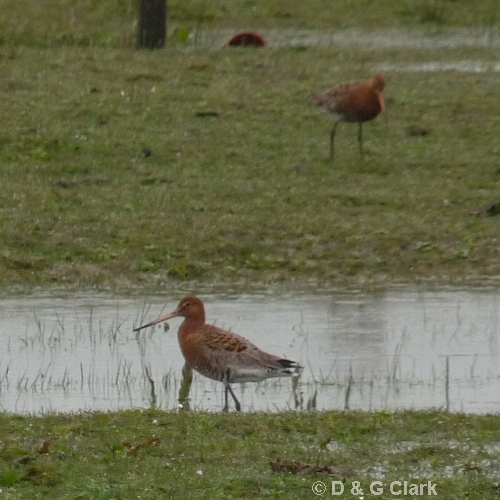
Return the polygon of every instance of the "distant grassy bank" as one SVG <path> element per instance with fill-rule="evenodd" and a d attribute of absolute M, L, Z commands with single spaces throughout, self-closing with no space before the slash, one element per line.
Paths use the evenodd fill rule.
<path fill-rule="evenodd" d="M 366 498 L 395 498 L 388 490 L 392 481 L 426 484 L 430 481 L 436 485 L 436 498 L 486 500 L 498 497 L 498 448 L 500 441 L 500 419 L 496 417 L 427 412 L 382 413 L 344 412 L 261 414 L 216 414 L 163 412 L 152 410 L 105 414 L 49 415 L 38 418 L 0 414 L 0 485 L 3 497 L 9 499 L 41 498 L 82 500 L 184 498 L 230 499 L 273 498 L 316 498 L 311 489 L 316 480 L 328 485 L 324 498 L 331 498 L 331 480 L 344 481 L 346 491 L 340 498 L 357 498 L 350 493 L 354 481 L 358 481 Z M 384 489 L 383 495 L 370 494 L 369 485 L 376 479 Z M 417 498 L 402 493 L 398 498 Z"/>
<path fill-rule="evenodd" d="M 231 28 L 236 29 L 277 28 L 313 29 L 343 29 L 355 27 L 365 30 L 400 27 L 481 27 L 496 30 L 500 24 L 497 0 L 484 0 L 480 2 L 464 0 L 356 0 L 347 2 L 316 0 L 305 2 L 294 0 L 233 0 L 229 2 L 222 0 L 168 0 L 168 38 L 171 44 L 184 39 L 186 33 L 202 29 Z M 42 47 L 69 46 L 133 47 L 135 43 L 138 11 L 138 0 L 43 0 L 35 2 L 28 0 L 3 0 L 0 12 L 1 41 L 5 46 L 28 45 Z"/>
<path fill-rule="evenodd" d="M 498 46 L 492 45 L 422 48 L 357 45 L 353 47 L 289 47 L 259 50 L 186 49 L 178 36 L 166 50 L 150 52 L 133 50 L 134 2 L 29 2 L 6 2 L 1 21 L 4 29 L 0 55 L 1 82 L 0 181 L 0 283 L 4 286 L 69 286 L 77 288 L 128 285 L 159 287 L 171 282 L 338 284 L 410 282 L 466 283 L 500 276 L 497 218 L 469 214 L 478 205 L 497 200 L 500 175 L 498 167 L 500 120 L 496 107 L 500 99 L 497 71 Z M 262 2 L 204 3 L 203 27 L 229 26 L 238 13 L 254 23 L 275 20 L 275 26 L 323 27 L 324 20 L 336 13 L 339 26 L 380 27 L 370 16 L 387 14 L 385 26 L 422 24 L 416 17 L 399 15 L 402 9 L 442 7 L 446 27 L 477 22 L 476 27 L 496 29 L 495 15 L 481 22 L 486 4 L 475 2 L 356 2 L 339 12 L 341 2 L 332 2 L 332 10 L 320 17 L 322 2 L 301 5 Z M 367 77 L 376 70 L 387 75 L 387 124 L 382 117 L 364 126 L 366 154 L 362 160 L 357 152 L 356 127 L 345 123 L 339 127 L 336 163 L 326 161 L 331 120 L 310 106 L 307 95 L 344 80 Z M 170 2 L 171 18 L 191 32 L 202 4 Z M 483 72 L 440 71 L 439 64 L 482 62 Z M 102 35 L 104 29 L 122 37 L 124 18 L 130 23 L 129 39 L 117 42 Z M 77 43 L 60 34 L 85 32 L 90 43 Z M 434 72 L 417 68 L 430 61 L 436 64 Z"/>

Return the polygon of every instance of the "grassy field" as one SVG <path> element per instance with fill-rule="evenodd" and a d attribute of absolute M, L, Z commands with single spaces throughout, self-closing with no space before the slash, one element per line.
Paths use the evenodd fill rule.
<path fill-rule="evenodd" d="M 497 73 L 387 71 L 388 122 L 380 118 L 364 126 L 366 157 L 359 158 L 355 125 L 343 124 L 338 128 L 336 163 L 327 161 L 331 120 L 309 105 L 307 94 L 347 79 L 366 77 L 382 65 L 479 60 L 491 65 L 497 60 L 497 48 L 351 50 L 347 53 L 331 48 L 217 51 L 176 51 L 138 52 L 133 50 L 62 48 L 48 50 L 21 47 L 1 50 L 0 66 L 4 77 L 0 90 L 3 128 L 0 134 L 0 280 L 3 284 L 96 286 L 125 283 L 158 285 L 169 279 L 209 281 L 314 282 L 410 281 L 432 279 L 452 282 L 495 276 L 500 272 L 497 218 L 469 215 L 475 206 L 497 199 L 500 176 L 498 164 L 500 119 L 495 109 L 500 97 Z M 215 110 L 220 117 L 197 117 L 198 112 Z M 411 136 L 411 127 L 425 129 L 427 136 Z"/>
<path fill-rule="evenodd" d="M 0 415 L 0 485 L 3 499 L 38 498 L 88 500 L 182 498 L 232 499 L 271 498 L 317 498 L 311 489 L 316 481 L 322 481 L 328 488 L 323 498 L 331 498 L 331 481 L 344 481 L 346 491 L 340 498 L 360 498 L 350 493 L 357 480 L 366 498 L 396 498 L 389 490 L 392 481 L 426 484 L 430 481 L 436 485 L 436 498 L 482 500 L 498 498 L 498 448 L 500 440 L 500 421 L 497 417 L 455 415 L 437 412 L 421 413 L 389 413 L 334 412 L 299 414 L 239 414 L 168 413 L 151 410 L 105 414 L 49 415 L 42 417 L 15 417 Z M 376 479 L 384 489 L 383 495 L 370 494 L 369 486 Z M 398 498 L 429 498 L 402 493 Z"/>
<path fill-rule="evenodd" d="M 469 27 L 498 28 L 500 21 L 497 0 L 485 0 L 478 2 L 470 0 L 353 0 L 348 2 L 315 0 L 309 2 L 278 0 L 271 2 L 263 0 L 168 0 L 169 13 L 168 26 L 170 42 L 184 38 L 185 30 L 191 32 L 200 28 L 218 29 L 222 28 L 241 29 L 271 28 L 342 29 L 356 27 L 366 30 L 397 27 L 430 27 L 437 29 L 444 27 Z M 5 46 L 14 45 L 48 47 L 75 45 L 79 46 L 126 47 L 135 45 L 138 0 L 41 0 L 34 3 L 30 0 L 3 0 L 0 14 L 1 40 Z"/>
<path fill-rule="evenodd" d="M 500 119 L 496 110 L 500 95 L 498 82 L 495 9 L 476 2 L 353 2 L 345 9 L 338 2 L 322 17 L 323 1 L 306 5 L 275 2 L 234 2 L 230 8 L 221 2 L 170 2 L 170 47 L 152 52 L 134 50 L 135 3 L 90 1 L 70 2 L 3 2 L 11 13 L 0 18 L 4 30 L 0 52 L 1 83 L 0 182 L 0 281 L 3 286 L 65 285 L 74 287 L 134 285 L 160 287 L 170 280 L 245 283 L 347 284 L 427 281 L 454 282 L 480 280 L 500 274 L 497 219 L 470 215 L 475 206 L 497 200 L 500 175 L 498 166 Z M 315 28 L 356 26 L 362 30 L 398 26 L 435 30 L 474 25 L 470 33 L 490 32 L 490 45 L 418 48 L 377 45 L 287 47 L 253 50 L 193 49 L 180 34 L 199 29 L 218 29 L 234 24 L 237 17 L 248 25 Z M 341 81 L 367 77 L 376 70 L 387 75 L 387 122 L 380 118 L 365 126 L 366 156 L 358 157 L 355 125 L 339 126 L 336 163 L 327 161 L 330 120 L 310 106 L 307 95 Z M 485 72 L 429 71 L 408 70 L 408 64 L 462 64 L 466 61 L 482 62 Z M 402 11 L 439 11 L 420 18 Z M 220 116 L 198 116 L 208 111 Z"/>
<path fill-rule="evenodd" d="M 496 278 L 500 273 L 498 219 L 469 213 L 478 205 L 497 200 L 500 178 L 498 38 L 500 17 L 497 0 L 359 0 L 350 2 L 221 0 L 169 1 L 168 48 L 152 52 L 135 50 L 136 2 L 132 0 L 3 0 L 0 9 L 0 214 L 0 282 L 3 290 L 41 286 L 154 288 L 198 282 L 211 286 L 237 282 L 244 288 L 280 283 L 290 287 L 380 284 L 403 282 L 466 283 Z M 387 489 L 391 481 L 435 482 L 438 498 L 480 500 L 498 497 L 500 418 L 431 413 L 377 413 L 345 412 L 224 415 L 151 411 L 105 414 L 22 416 L 0 414 L 0 496 L 10 499 L 38 498 L 88 500 L 180 498 L 316 498 L 311 488 L 318 479 L 330 487 L 332 479 L 345 481 L 347 498 L 355 481 L 360 481 L 365 498 L 394 498 Z M 387 116 L 364 126 L 366 156 L 359 158 L 355 125 L 339 126 L 335 164 L 327 161 L 330 120 L 311 107 L 307 95 L 342 81 L 367 77 L 379 70 L 387 76 Z M 343 30 L 356 28 L 364 36 L 390 29 L 421 32 L 431 40 L 448 33 L 464 37 L 484 36 L 488 43 L 430 45 L 357 43 L 350 46 L 286 46 L 295 29 Z M 201 33 L 217 35 L 228 29 L 279 30 L 282 44 L 262 50 L 227 50 L 195 44 Z M 469 66 L 481 62 L 484 71 L 443 71 L 441 65 Z M 383 483 L 384 494 L 376 496 L 367 489 L 373 478 Z"/>

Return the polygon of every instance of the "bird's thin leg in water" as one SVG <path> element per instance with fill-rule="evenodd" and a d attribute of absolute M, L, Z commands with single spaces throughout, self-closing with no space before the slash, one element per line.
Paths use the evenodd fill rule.
<path fill-rule="evenodd" d="M 228 384 L 225 384 L 225 403 L 223 408 L 223 412 L 228 412 L 229 408 L 228 401 Z"/>
<path fill-rule="evenodd" d="M 181 386 L 179 390 L 179 396 L 178 400 L 183 409 L 189 410 L 189 393 L 193 378 L 193 372 L 191 368 L 186 362 L 182 370 L 182 375 Z"/>
<path fill-rule="evenodd" d="M 362 140 L 362 122 L 359 122 L 358 140 L 359 142 L 360 154 L 363 155 Z"/>
<path fill-rule="evenodd" d="M 228 399 L 228 393 L 230 393 L 235 403 L 236 411 L 239 412 L 241 411 L 241 406 L 239 401 L 230 386 L 229 382 L 225 382 L 225 403 L 224 410 L 222 410 L 227 412 L 229 410 Z"/>
<path fill-rule="evenodd" d="M 336 130 L 337 124 L 338 126 L 338 121 L 335 121 L 334 125 L 330 134 L 330 160 L 333 161 L 334 157 L 334 138 Z"/>

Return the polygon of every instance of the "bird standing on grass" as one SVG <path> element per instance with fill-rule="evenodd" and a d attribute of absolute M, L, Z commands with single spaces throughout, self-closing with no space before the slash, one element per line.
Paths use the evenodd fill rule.
<path fill-rule="evenodd" d="M 178 331 L 178 338 L 181 350 L 187 364 L 193 369 L 207 377 L 224 383 L 225 389 L 225 401 L 224 412 L 229 410 L 228 393 L 232 395 L 237 412 L 241 411 L 241 406 L 230 385 L 234 382 L 257 382 L 274 377 L 298 376 L 302 367 L 296 362 L 264 352 L 246 339 L 229 331 L 205 323 L 205 309 L 202 300 L 197 297 L 189 296 L 181 300 L 176 310 L 156 320 L 134 329 L 137 331 L 173 318 L 183 316 L 184 320 Z"/>
<path fill-rule="evenodd" d="M 358 138 L 360 154 L 363 155 L 362 140 L 362 124 L 373 119 L 385 109 L 385 105 L 384 98 L 382 93 L 385 87 L 386 83 L 384 76 L 380 74 L 376 74 L 366 81 L 356 81 L 341 83 L 324 93 L 318 93 L 311 96 L 311 102 L 315 105 L 321 108 L 324 112 L 333 116 L 334 121 L 334 125 L 330 135 L 330 160 L 334 159 L 334 139 L 336 128 L 339 122 L 357 122 L 359 125 Z"/>

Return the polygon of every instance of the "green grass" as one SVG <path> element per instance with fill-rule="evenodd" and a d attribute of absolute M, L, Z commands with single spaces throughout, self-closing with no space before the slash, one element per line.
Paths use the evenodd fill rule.
<path fill-rule="evenodd" d="M 167 50 L 135 52 L 136 1 L 3 0 L 0 16 L 0 100 L 0 284 L 7 286 L 161 286 L 175 282 L 288 284 L 295 286 L 428 281 L 452 283 L 495 277 L 500 273 L 497 219 L 469 215 L 474 206 L 497 199 L 499 183 L 498 106 L 500 91 L 497 73 L 400 72 L 398 66 L 430 62 L 480 61 L 491 65 L 499 61 L 494 42 L 498 33 L 497 1 L 378 1 L 326 2 L 171 1 Z M 313 471 L 327 467 L 345 481 L 347 498 L 354 481 L 360 481 L 367 498 L 392 498 L 386 487 L 391 481 L 436 482 L 439 499 L 497 499 L 499 417 L 433 413 L 347 412 L 221 415 L 151 411 L 99 414 L 24 416 L 0 414 L 0 487 L 4 498 L 96 499 L 169 498 L 315 498 L 310 488 L 317 479 L 330 485 L 332 477 Z M 222 28 L 359 30 L 365 33 L 387 28 L 422 30 L 432 36 L 453 28 L 470 28 L 473 35 L 488 34 L 490 48 L 397 49 L 366 45 L 231 51 L 197 48 L 183 41 L 186 33 L 211 32 Z M 330 120 L 308 104 L 308 94 L 348 79 L 365 78 L 382 66 L 396 67 L 387 74 L 387 123 L 381 117 L 364 127 L 367 155 L 359 159 L 355 126 L 340 125 L 337 141 L 337 157 L 334 165 L 327 161 Z M 367 491 L 372 478 L 384 482 L 385 495 L 373 496 Z M 197 111 L 219 111 L 220 117 L 197 117 Z M 410 128 L 428 130 L 426 137 L 408 135 Z"/>
<path fill-rule="evenodd" d="M 361 0 L 349 2 L 326 2 L 209 1 L 169 1 L 168 49 L 153 52 L 135 51 L 136 1 L 3 0 L 0 16 L 1 121 L 0 142 L 0 282 L 3 288 L 66 285 L 76 288 L 129 285 L 160 287 L 195 280 L 205 283 L 284 283 L 291 286 L 430 281 L 452 283 L 485 279 L 500 274 L 497 219 L 469 215 L 474 206 L 497 199 L 500 182 L 498 137 L 500 86 L 492 65 L 498 62 L 496 39 L 499 20 L 497 2 Z M 486 499 L 497 497 L 499 417 L 436 413 L 364 413 L 242 414 L 166 413 L 155 410 L 109 414 L 18 416 L 0 414 L 0 487 L 5 498 L 115 499 L 200 498 L 315 498 L 310 488 L 318 478 L 329 485 L 332 477 L 310 472 L 322 467 L 334 468 L 347 487 L 360 480 L 366 498 L 394 498 L 386 491 L 381 497 L 368 494 L 370 480 L 436 482 L 439 499 Z M 384 48 L 371 45 L 253 50 L 192 49 L 193 41 L 183 42 L 187 31 L 217 33 L 226 28 L 339 30 L 357 28 L 362 34 L 385 28 L 415 29 L 433 36 L 452 28 L 471 28 L 471 35 L 487 34 L 491 43 L 483 48 Z M 340 125 L 336 141 L 336 163 L 327 162 L 330 121 L 309 105 L 307 95 L 347 79 L 364 78 L 388 64 L 387 123 L 381 117 L 364 127 L 366 158 L 358 156 L 355 126 Z M 428 62 L 481 61 L 491 66 L 485 73 L 398 71 L 398 66 Z M 426 137 L 408 135 L 410 127 L 428 130 Z M 220 117 L 197 117 L 197 111 L 219 111 Z M 299 468 L 300 474 L 272 471 L 277 468 Z M 49 453 L 39 453 L 47 440 Z"/>
<path fill-rule="evenodd" d="M 310 488 L 317 479 L 330 485 L 332 480 L 343 480 L 347 488 L 343 498 L 349 497 L 353 481 L 359 481 L 365 492 L 365 498 L 392 498 L 387 486 L 393 481 L 407 481 L 419 484 L 435 483 L 439 499 L 488 499 L 497 497 L 498 445 L 500 438 L 500 418 L 491 416 L 476 416 L 433 412 L 413 413 L 315 412 L 304 414 L 234 414 L 176 413 L 151 410 L 122 412 L 111 414 L 49 415 L 41 417 L 0 416 L 0 484 L 5 498 L 97 499 L 218 498 L 315 498 Z M 382 496 L 370 495 L 369 486 L 374 479 L 381 481 L 386 491 Z M 333 472 L 333 476 L 313 471 L 326 467 Z M 51 444 L 41 450 L 45 441 Z M 399 498 L 415 498 L 408 495 Z"/>
<path fill-rule="evenodd" d="M 427 61 L 495 60 L 497 50 L 475 49 L 420 51 L 405 50 L 341 51 L 319 47 L 299 52 L 288 49 L 256 51 L 155 51 L 63 48 L 51 50 L 20 48 L 3 54 L 0 63 L 5 78 L 1 89 L 3 130 L 0 136 L 0 278 L 4 284 L 74 284 L 84 286 L 173 279 L 272 281 L 401 280 L 433 279 L 457 281 L 500 273 L 496 219 L 469 216 L 470 209 L 498 197 L 498 135 L 500 120 L 495 111 L 500 94 L 495 74 L 392 72 L 387 73 L 388 123 L 382 117 L 364 126 L 366 158 L 359 158 L 355 126 L 342 123 L 337 134 L 335 164 L 327 161 L 330 119 L 308 104 L 307 94 L 346 79 L 364 77 L 386 62 L 405 64 Z M 405 131 L 414 124 L 430 131 L 426 137 L 409 136 Z M 221 117 L 197 117 L 197 111 L 217 110 Z M 141 153 L 147 148 L 153 152 L 148 158 Z"/>
<path fill-rule="evenodd" d="M 474 206 L 499 199 L 498 134 L 500 128 L 498 75 L 490 68 L 498 62 L 496 2 L 366 0 L 325 3 L 244 1 L 170 2 L 168 49 L 153 52 L 135 51 L 136 7 L 135 1 L 4 1 L 0 19 L 1 118 L 0 145 L 0 282 L 3 287 L 69 286 L 74 288 L 120 286 L 160 287 L 176 282 L 281 284 L 296 286 L 428 281 L 459 283 L 499 276 L 498 220 L 469 215 Z M 347 498 L 354 481 L 360 481 L 367 498 L 392 498 L 386 487 L 391 481 L 436 482 L 439 499 L 482 499 L 497 498 L 499 417 L 434 413 L 347 412 L 221 415 L 151 411 L 105 414 L 22 416 L 0 414 L 0 487 L 5 498 L 115 499 L 150 498 L 315 498 L 310 488 L 317 479 L 329 485 L 333 478 L 314 470 L 333 468 L 345 482 Z M 453 28 L 470 28 L 473 35 L 489 34 L 489 48 L 382 48 L 375 45 L 241 50 L 192 49 L 192 42 L 184 43 L 185 34 L 222 29 L 357 29 L 366 34 L 384 28 L 417 29 L 432 36 Z M 382 117 L 364 126 L 366 158 L 358 156 L 355 126 L 339 126 L 336 163 L 327 162 L 330 120 L 308 104 L 308 94 L 348 79 L 365 78 L 387 64 L 387 123 Z M 485 73 L 398 71 L 411 63 L 478 61 L 491 65 Z M 375 496 L 367 491 L 372 478 L 384 482 L 385 495 Z M 218 111 L 219 118 L 197 116 L 198 111 Z M 408 133 L 411 128 L 429 131 L 423 138 Z M 49 453 L 39 453 L 47 440 Z"/>
<path fill-rule="evenodd" d="M 473 207 L 496 199 L 500 177 L 497 161 L 500 120 L 496 111 L 500 90 L 493 67 L 499 51 L 493 42 L 496 25 L 493 5 L 474 2 L 415 2 L 375 1 L 335 2 L 325 10 L 325 3 L 235 2 L 170 2 L 170 45 L 162 51 L 134 51 L 136 10 L 135 2 L 53 1 L 39 2 L 6 2 L 0 22 L 4 31 L 0 49 L 2 130 L 0 136 L 0 282 L 4 286 L 164 286 L 165 282 L 248 283 L 346 284 L 431 281 L 443 283 L 481 280 L 500 273 L 496 218 L 470 216 Z M 417 19 L 415 8 L 445 28 L 473 26 L 471 34 L 489 32 L 492 43 L 487 47 L 411 49 L 367 45 L 253 50 L 194 49 L 177 36 L 178 30 L 220 30 L 244 18 L 246 27 L 307 28 L 357 27 L 365 33 L 383 27 L 416 28 L 429 22 Z M 388 65 L 387 116 L 364 125 L 366 155 L 362 160 L 357 152 L 356 125 L 342 124 L 338 129 L 336 163 L 327 161 L 330 119 L 308 104 L 308 95 L 342 81 L 365 77 Z M 399 71 L 398 66 L 429 62 L 480 61 L 490 65 L 486 73 Z M 429 131 L 424 138 L 407 134 L 411 126 Z M 199 111 L 218 111 L 219 117 L 197 117 Z"/>
<path fill-rule="evenodd" d="M 308 2 L 277 0 L 270 2 L 263 0 L 170 0 L 168 4 L 168 36 L 171 43 L 185 38 L 185 30 L 230 28 L 235 29 L 262 28 L 343 29 L 356 27 L 369 30 L 398 27 L 436 28 L 451 27 L 498 27 L 499 19 L 497 0 L 484 0 L 480 2 L 469 0 L 367 0 L 354 0 L 347 2 L 327 2 L 319 0 Z M 133 47 L 135 43 L 137 22 L 138 0 L 40 0 L 36 2 L 29 0 L 3 0 L 0 13 L 1 41 L 5 46 L 30 45 L 43 47 L 74 46 Z"/>

